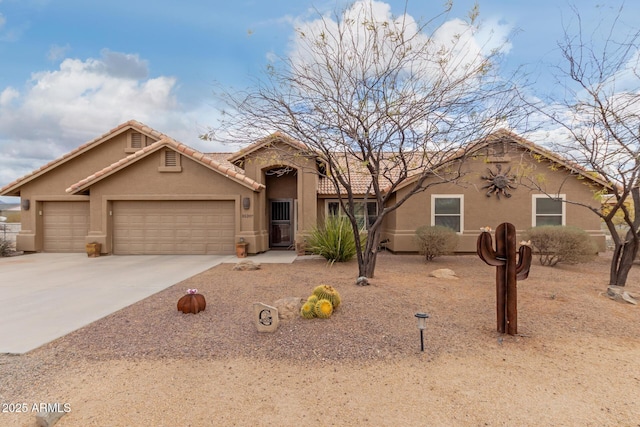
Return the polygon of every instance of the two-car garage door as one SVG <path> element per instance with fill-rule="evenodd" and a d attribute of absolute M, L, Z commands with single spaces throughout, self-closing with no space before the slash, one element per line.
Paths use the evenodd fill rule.
<path fill-rule="evenodd" d="M 113 201 L 113 249 L 115 254 L 233 254 L 235 250 L 235 205 L 234 201 Z"/>

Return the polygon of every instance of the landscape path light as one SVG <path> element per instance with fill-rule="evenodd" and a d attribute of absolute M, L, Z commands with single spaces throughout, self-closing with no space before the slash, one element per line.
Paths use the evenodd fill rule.
<path fill-rule="evenodd" d="M 426 319 L 429 318 L 429 315 L 425 313 L 419 312 L 414 315 L 417 319 L 417 326 L 420 331 L 421 351 L 424 351 L 424 331 L 426 328 Z"/>

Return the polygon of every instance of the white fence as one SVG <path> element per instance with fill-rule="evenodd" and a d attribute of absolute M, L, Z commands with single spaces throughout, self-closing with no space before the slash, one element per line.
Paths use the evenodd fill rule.
<path fill-rule="evenodd" d="M 7 240 L 15 243 L 16 239 L 16 236 L 19 232 L 21 228 L 21 223 L 0 223 L 0 239 Z"/>

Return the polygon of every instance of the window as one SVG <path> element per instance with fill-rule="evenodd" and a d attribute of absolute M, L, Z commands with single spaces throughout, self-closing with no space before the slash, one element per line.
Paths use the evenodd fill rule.
<path fill-rule="evenodd" d="M 533 199 L 532 226 L 555 225 L 565 225 L 565 208 L 566 204 L 562 201 L 567 197 L 563 194 L 550 197 L 546 195 L 533 195 Z"/>
<path fill-rule="evenodd" d="M 181 172 L 181 155 L 177 152 L 168 148 L 164 148 L 161 153 L 161 163 L 159 169 L 160 172 Z"/>
<path fill-rule="evenodd" d="M 464 207 L 464 202 L 463 195 L 432 195 L 431 200 L 431 225 L 439 225 L 448 227 L 459 233 L 461 233 L 464 229 L 463 217 Z"/>
<path fill-rule="evenodd" d="M 133 153 L 147 146 L 152 144 L 156 141 L 149 137 L 138 132 L 131 131 L 127 136 L 127 144 L 125 152 L 129 153 Z"/>
<path fill-rule="evenodd" d="M 377 202 L 373 201 L 366 201 L 363 200 L 354 202 L 354 211 L 358 225 L 362 229 L 368 229 L 375 221 L 377 217 Z M 332 216 L 345 216 L 345 212 L 341 209 L 339 200 L 326 200 L 326 211 L 327 217 Z"/>

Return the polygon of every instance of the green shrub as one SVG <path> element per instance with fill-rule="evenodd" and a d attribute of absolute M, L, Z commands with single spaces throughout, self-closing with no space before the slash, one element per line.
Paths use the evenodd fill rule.
<path fill-rule="evenodd" d="M 314 228 L 308 239 L 308 250 L 312 253 L 317 254 L 322 256 L 331 262 L 343 262 L 351 260 L 356 254 L 356 246 L 352 227 L 350 221 L 345 217 L 328 217 L 323 226 Z"/>
<path fill-rule="evenodd" d="M 560 262 L 570 264 L 589 262 L 594 259 L 597 253 L 597 247 L 587 232 L 577 227 L 563 226 L 539 226 L 527 230 L 525 234 L 525 240 L 531 240 L 534 252 L 538 254 L 541 265 L 554 266 Z"/>
<path fill-rule="evenodd" d="M 0 255 L 1 257 L 5 257 L 10 256 L 13 252 L 13 242 L 10 241 L 5 239 L 0 238 Z"/>
<path fill-rule="evenodd" d="M 443 226 L 438 225 L 434 226 L 424 226 L 420 227 L 416 230 L 415 239 L 420 254 L 424 255 L 426 260 L 429 261 L 433 260 L 435 257 L 452 253 L 456 248 L 458 241 L 458 236 L 456 232 L 450 228 Z"/>

